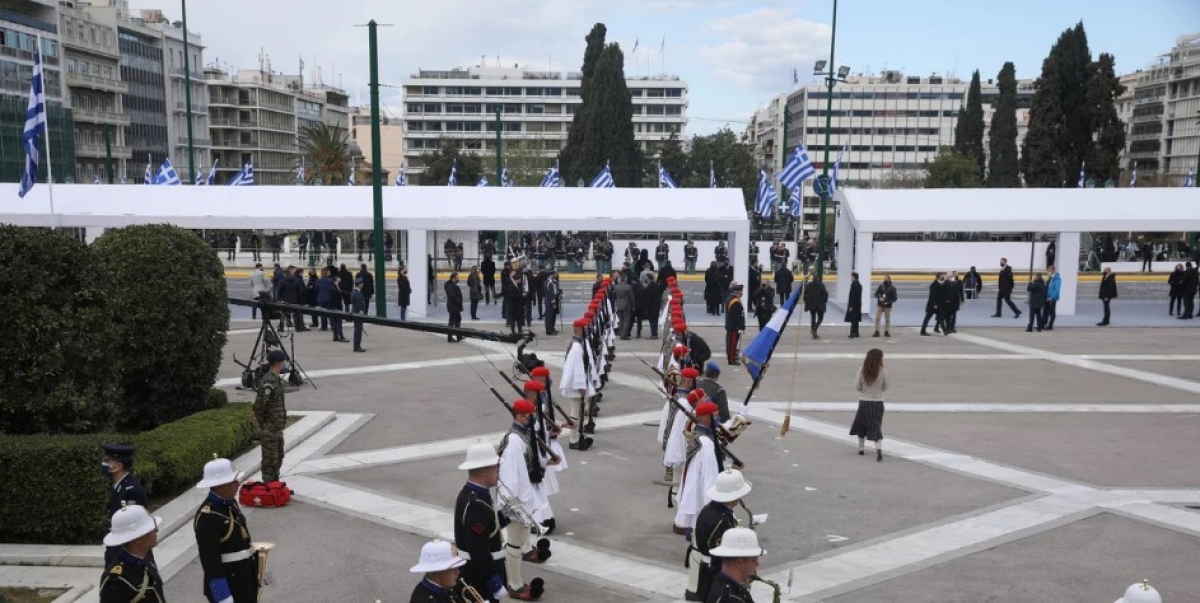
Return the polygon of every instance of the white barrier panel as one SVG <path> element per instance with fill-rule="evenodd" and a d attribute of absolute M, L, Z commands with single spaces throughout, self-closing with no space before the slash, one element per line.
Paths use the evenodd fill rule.
<path fill-rule="evenodd" d="M 909 241 L 875 241 L 873 249 L 873 270 L 878 271 L 917 271 L 926 272 L 957 270 L 961 273 L 974 266 L 981 272 L 992 272 L 998 270 L 1000 258 L 1007 258 L 1008 264 L 1018 271 L 1030 269 L 1031 244 L 1027 242 L 931 242 Z M 1050 243 L 1038 242 L 1032 244 L 1033 270 L 1044 270 L 1046 262 L 1045 250 Z M 1060 253 L 1056 263 L 1065 259 Z"/>

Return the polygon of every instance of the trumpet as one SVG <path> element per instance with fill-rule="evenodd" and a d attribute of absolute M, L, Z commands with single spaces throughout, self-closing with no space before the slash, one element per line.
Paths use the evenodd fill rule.
<path fill-rule="evenodd" d="M 267 561 L 270 551 L 275 547 L 274 543 L 254 543 L 253 547 L 257 557 L 257 579 L 259 587 L 257 600 L 262 601 L 262 587 L 267 585 L 268 581 L 266 573 Z"/>
<path fill-rule="evenodd" d="M 462 594 L 465 600 L 469 603 L 486 603 L 488 600 L 481 596 L 478 591 L 467 583 L 464 579 L 460 577 L 458 583 Z"/>
<path fill-rule="evenodd" d="M 751 576 L 751 581 L 759 581 L 773 589 L 772 603 L 781 603 L 781 588 L 778 583 L 765 579 L 756 574 Z"/>
<path fill-rule="evenodd" d="M 501 509 L 508 515 L 531 529 L 536 536 L 543 536 L 546 528 L 536 521 L 534 517 L 524 509 L 523 505 L 519 499 L 504 482 L 499 481 L 497 487 Z"/>

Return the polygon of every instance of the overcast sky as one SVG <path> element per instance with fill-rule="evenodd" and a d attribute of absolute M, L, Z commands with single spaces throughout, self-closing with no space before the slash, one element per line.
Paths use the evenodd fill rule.
<path fill-rule="evenodd" d="M 750 114 L 777 93 L 792 89 L 793 68 L 798 71 L 801 85 L 810 81 L 813 61 L 829 56 L 833 0 L 338 0 L 193 0 L 189 7 L 189 27 L 203 36 L 206 65 L 218 60 L 228 68 L 257 69 L 262 50 L 276 72 L 295 73 L 302 57 L 308 79 L 320 65 L 325 84 L 341 83 L 355 102 L 368 83 L 367 30 L 353 27 L 373 19 L 393 26 L 380 29 L 381 82 L 397 86 L 416 70 L 475 66 L 486 56 L 487 63 L 564 71 L 580 69 L 585 36 L 596 21 L 607 24 L 609 41 L 619 42 L 626 53 L 626 75 L 677 74 L 689 83 L 689 134 L 707 134 L 727 124 L 739 133 Z M 978 67 L 984 79 L 994 78 L 1005 60 L 1015 61 L 1019 77 L 1037 77 L 1041 61 L 1060 32 L 1083 19 L 1093 54 L 1112 52 L 1122 73 L 1141 68 L 1172 47 L 1177 36 L 1200 32 L 1198 0 L 963 0 L 842 0 L 839 4 L 836 61 L 859 72 L 901 69 L 910 75 L 957 74 L 965 79 Z M 130 0 L 133 8 L 160 8 L 173 20 L 181 16 L 177 3 L 167 0 Z M 403 109 L 398 89 L 384 89 L 384 103 L 396 115 Z"/>

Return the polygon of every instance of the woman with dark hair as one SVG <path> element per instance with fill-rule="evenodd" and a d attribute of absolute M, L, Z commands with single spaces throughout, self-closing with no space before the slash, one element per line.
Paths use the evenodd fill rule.
<path fill-rule="evenodd" d="M 858 455 L 865 455 L 865 440 L 872 440 L 875 444 L 877 461 L 882 461 L 882 423 L 884 412 L 884 393 L 888 388 L 888 372 L 883 366 L 883 351 L 876 348 L 868 351 L 863 364 L 857 375 L 856 389 L 859 393 L 859 406 L 852 424 L 850 435 L 858 437 L 859 443 Z"/>
<path fill-rule="evenodd" d="M 400 311 L 400 320 L 406 321 L 407 317 L 407 309 L 411 301 L 411 284 L 408 277 L 407 267 L 398 269 L 397 286 L 397 301 Z"/>

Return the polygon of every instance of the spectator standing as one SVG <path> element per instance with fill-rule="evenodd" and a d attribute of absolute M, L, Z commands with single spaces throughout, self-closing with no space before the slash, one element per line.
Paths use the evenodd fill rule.
<path fill-rule="evenodd" d="M 261 262 L 261 241 L 260 236 L 257 231 L 253 231 L 249 238 L 249 242 L 252 249 L 253 259 L 256 262 Z"/>
<path fill-rule="evenodd" d="M 647 278 L 644 285 L 644 289 L 638 305 L 642 315 L 649 321 L 649 340 L 658 340 L 658 327 L 659 315 L 661 311 L 664 292 L 661 285 L 654 278 Z M 640 333 L 640 320 L 639 322 L 639 335 Z"/>
<path fill-rule="evenodd" d="M 238 243 L 238 236 L 232 231 L 228 234 L 227 243 L 227 261 L 234 261 Z"/>
<path fill-rule="evenodd" d="M 250 281 L 253 299 L 259 301 L 265 301 L 270 299 L 270 294 L 271 288 L 268 282 L 261 263 L 256 263 L 254 271 L 251 276 Z M 258 308 L 252 306 L 252 319 L 256 319 Z M 264 315 L 268 314 L 264 309 Z"/>
<path fill-rule="evenodd" d="M 1143 237 L 1139 237 L 1140 244 L 1139 249 L 1142 260 L 1141 272 L 1153 272 L 1152 267 L 1154 252 L 1154 245 Z"/>
<path fill-rule="evenodd" d="M 944 332 L 944 321 L 946 292 L 945 273 L 938 273 L 934 281 L 930 284 L 929 289 L 923 322 L 921 328 L 920 334 L 923 336 L 931 336 L 927 331 L 927 326 L 930 319 L 936 317 L 935 326 L 935 332 L 940 330 Z"/>
<path fill-rule="evenodd" d="M 276 234 L 271 235 L 269 239 L 272 253 L 272 262 L 279 262 L 282 245 L 282 236 L 276 233 Z"/>
<path fill-rule="evenodd" d="M 461 327 L 462 319 L 463 301 L 462 292 L 458 282 L 458 276 L 457 272 L 452 272 L 448 281 L 444 284 L 444 288 L 446 296 L 446 306 L 449 316 L 448 326 L 452 327 Z M 447 334 L 447 342 L 458 342 L 464 340 L 461 335 L 453 335 Z"/>
<path fill-rule="evenodd" d="M 877 462 L 882 462 L 882 423 L 884 412 L 884 395 L 888 388 L 888 372 L 883 366 L 883 352 L 879 349 L 870 349 L 867 354 L 856 378 L 856 390 L 859 394 L 859 405 L 850 430 L 850 435 L 858 437 L 859 446 L 858 455 L 865 455 L 865 440 L 872 440 L 875 444 Z"/>
<path fill-rule="evenodd" d="M 813 339 L 819 339 L 818 330 L 823 320 L 827 306 L 828 294 L 827 290 L 820 277 L 815 275 L 812 280 L 804 288 L 803 294 L 805 306 L 810 315 L 811 321 L 811 334 Z"/>
<path fill-rule="evenodd" d="M 334 301 L 341 297 L 332 270 L 327 267 L 322 269 L 321 275 L 316 284 L 316 301 L 318 307 L 328 310 L 340 310 L 340 305 Z M 334 318 L 333 341 L 338 342 L 341 338 L 340 319 Z M 330 326 L 330 319 L 322 315 L 319 320 L 321 331 L 328 331 Z"/>
<path fill-rule="evenodd" d="M 411 285 L 408 277 L 407 268 L 401 268 L 398 270 L 397 283 L 397 301 L 400 311 L 400 321 L 406 321 L 407 309 L 411 302 Z"/>
<path fill-rule="evenodd" d="M 1183 308 L 1183 287 L 1185 275 L 1183 265 L 1177 263 L 1174 270 L 1169 276 L 1167 280 L 1169 287 L 1169 315 L 1177 315 L 1181 317 L 1184 315 Z"/>
<path fill-rule="evenodd" d="M 636 306 L 632 287 L 629 283 L 626 275 L 622 274 L 618 283 L 612 290 L 612 297 L 620 323 L 620 340 L 631 340 L 630 334 L 633 323 L 634 310 Z"/>
<path fill-rule="evenodd" d="M 859 338 L 859 324 L 862 319 L 862 299 L 863 289 L 857 272 L 852 272 L 851 275 L 852 280 L 849 293 L 845 317 L 845 321 L 850 324 L 850 329 L 849 338 Z"/>
<path fill-rule="evenodd" d="M 720 315 L 719 309 L 722 303 L 720 284 L 720 277 L 717 262 L 713 261 L 705 272 L 704 277 L 705 286 L 704 291 L 707 313 L 714 315 Z"/>
<path fill-rule="evenodd" d="M 498 302 L 500 297 L 497 293 L 495 287 L 496 265 L 492 255 L 485 255 L 481 265 L 482 282 L 485 304 L 490 304 Z"/>
<path fill-rule="evenodd" d="M 775 271 L 774 276 L 775 288 L 780 300 L 778 304 L 784 305 L 791 294 L 794 282 L 794 277 L 789 267 L 785 265 Z"/>
<path fill-rule="evenodd" d="M 972 266 L 966 275 L 963 281 L 963 290 L 965 295 L 965 299 L 968 300 L 979 298 L 983 287 L 983 280 L 980 274 L 977 272 L 976 267 Z"/>
<path fill-rule="evenodd" d="M 1047 269 L 1051 266 L 1056 265 L 1056 241 L 1050 241 L 1045 251 L 1045 257 Z"/>
<path fill-rule="evenodd" d="M 1013 312 L 1015 318 L 1020 318 L 1021 312 L 1011 299 L 1012 290 L 1014 290 L 1015 284 L 1012 267 L 1008 265 L 1006 258 L 1001 258 L 1000 264 L 1001 268 L 998 278 L 998 290 L 996 304 L 996 311 L 992 317 L 997 318 L 1002 316 L 1002 310 L 1001 303 L 1004 301 Z"/>
<path fill-rule="evenodd" d="M 1047 267 L 1049 276 L 1046 286 L 1047 290 L 1046 297 L 1046 303 L 1044 307 L 1042 320 L 1044 324 L 1043 328 L 1048 331 L 1053 329 L 1056 316 L 1056 307 L 1061 295 L 1062 279 L 1060 274 L 1058 274 L 1054 265 L 1051 265 Z"/>
<path fill-rule="evenodd" d="M 351 311 L 351 293 L 353 290 L 354 276 L 343 262 L 340 266 L 338 274 L 339 286 L 342 302 L 342 311 Z"/>
<path fill-rule="evenodd" d="M 1189 319 L 1193 318 L 1195 299 L 1199 287 L 1200 289 L 1200 272 L 1189 260 L 1185 267 L 1182 287 L 1183 315 L 1179 318 L 1184 319 Z"/>
<path fill-rule="evenodd" d="M 892 283 L 890 275 L 885 275 L 883 281 L 877 288 L 874 294 L 876 301 L 877 307 L 875 319 L 875 328 L 873 337 L 880 337 L 879 326 L 881 317 L 885 317 L 884 337 L 890 337 L 890 317 L 892 308 L 898 297 L 897 291 Z"/>
<path fill-rule="evenodd" d="M 1118 297 L 1117 287 L 1115 274 L 1111 273 L 1111 267 L 1105 267 L 1103 271 L 1098 296 L 1103 305 L 1103 319 L 1095 326 L 1108 326 L 1110 322 L 1110 302 Z"/>
<path fill-rule="evenodd" d="M 351 294 L 351 313 L 357 315 L 365 315 L 367 310 L 366 297 L 363 292 L 365 282 L 361 279 L 354 280 L 354 288 Z M 353 322 L 353 351 L 361 353 L 367 351 L 362 346 L 362 339 L 364 331 L 363 321 L 355 319 Z"/>
<path fill-rule="evenodd" d="M 1045 323 L 1045 317 L 1043 313 L 1045 308 L 1047 297 L 1047 292 L 1046 285 L 1041 274 L 1037 274 L 1030 282 L 1027 286 L 1030 317 L 1026 332 L 1034 332 L 1035 323 L 1037 332 L 1041 332 Z"/>
<path fill-rule="evenodd" d="M 314 269 L 310 268 L 308 272 L 308 279 L 304 290 L 303 301 L 304 305 L 311 308 L 317 305 L 316 299 L 317 295 L 316 285 L 318 281 L 317 273 Z M 318 327 L 318 317 L 313 314 L 310 318 L 309 326 L 314 329 Z"/>
<path fill-rule="evenodd" d="M 753 295 L 751 299 L 751 306 L 757 319 L 760 331 L 763 329 L 773 315 L 776 309 L 774 300 L 775 298 L 775 293 L 774 289 L 769 281 L 763 281 Z"/>
<path fill-rule="evenodd" d="M 361 289 L 365 305 L 363 313 L 366 314 L 369 310 L 371 300 L 375 294 L 375 285 L 373 275 L 368 271 L 366 262 L 360 265 L 360 270 L 355 277 L 356 281 L 361 280 L 362 284 Z"/>
<path fill-rule="evenodd" d="M 471 320 L 479 320 L 477 313 L 479 302 L 483 297 L 483 288 L 478 266 L 472 266 L 468 279 L 467 285 L 470 304 L 470 314 Z"/>
<path fill-rule="evenodd" d="M 946 302 L 943 320 L 943 328 L 948 332 L 945 334 L 956 333 L 956 324 L 957 314 L 964 299 L 963 286 L 959 279 L 956 271 L 951 271 L 945 283 L 945 296 Z"/>

